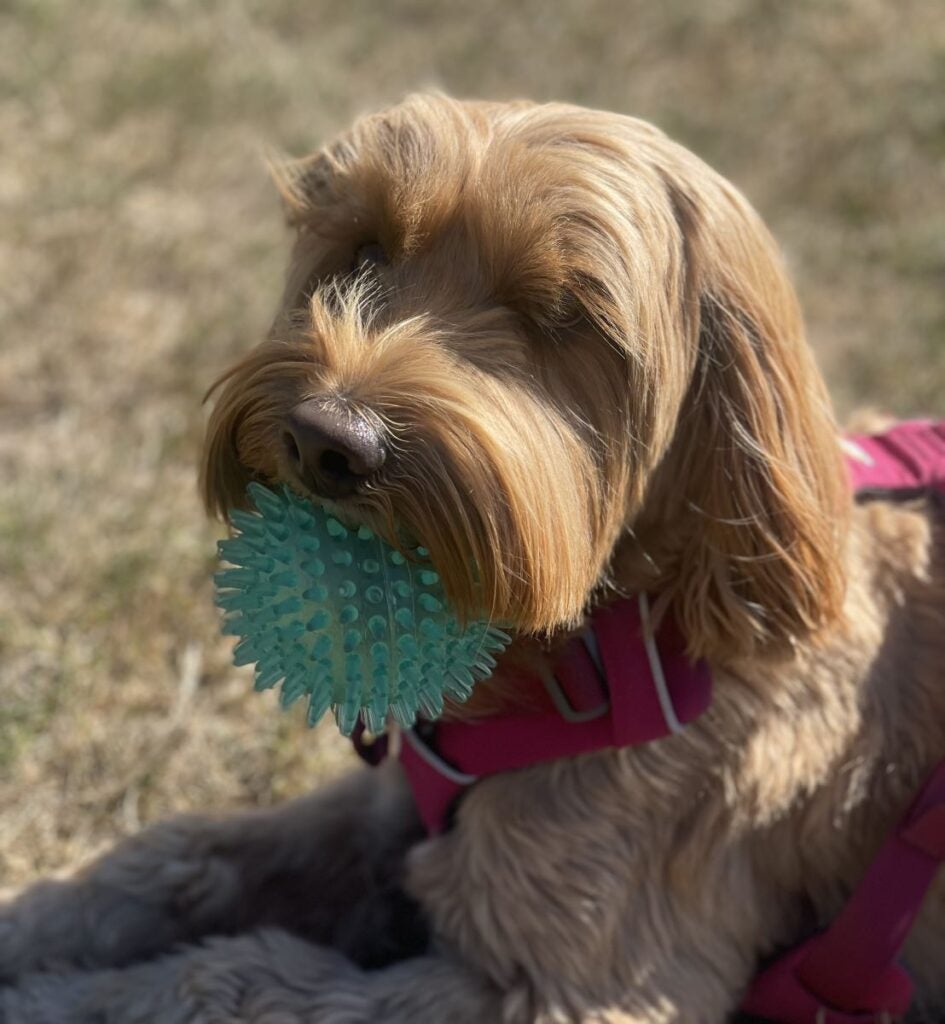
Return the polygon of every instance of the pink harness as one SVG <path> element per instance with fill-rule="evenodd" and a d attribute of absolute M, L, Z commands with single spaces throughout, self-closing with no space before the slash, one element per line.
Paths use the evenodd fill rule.
<path fill-rule="evenodd" d="M 669 736 L 703 713 L 711 702 L 712 679 L 707 664 L 686 659 L 682 639 L 671 622 L 652 630 L 646 594 L 597 610 L 587 630 L 563 649 L 550 676 L 540 681 L 548 695 L 548 709 L 460 722 L 425 722 L 404 733 L 399 755 L 422 819 L 430 835 L 444 831 L 462 794 L 482 777 L 605 748 L 634 746 Z M 783 1024 L 882 1024 L 907 1012 L 912 984 L 896 959 L 945 854 L 945 764 L 943 760 L 928 778 L 835 921 L 828 928 L 775 960 L 752 983 L 741 1010 Z M 901 424 L 880 435 L 851 437 L 847 442 L 851 480 L 859 497 L 935 492 L 945 496 L 945 422 L 918 421 Z M 375 764 L 387 756 L 386 736 L 368 746 L 359 731 L 353 739 L 360 756 Z"/>

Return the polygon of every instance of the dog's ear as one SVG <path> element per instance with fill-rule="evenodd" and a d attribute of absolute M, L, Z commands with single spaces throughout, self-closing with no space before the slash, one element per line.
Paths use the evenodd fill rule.
<path fill-rule="evenodd" d="M 226 520 L 231 509 L 246 507 L 246 488 L 252 478 L 250 471 L 240 462 L 236 446 L 236 433 L 241 413 L 234 388 L 227 386 L 232 378 L 240 374 L 238 365 L 214 382 L 204 397 L 205 402 L 222 389 L 208 420 L 200 465 L 199 488 L 207 514 Z"/>
<path fill-rule="evenodd" d="M 782 648 L 815 633 L 840 614 L 844 585 L 840 551 L 850 499 L 829 399 L 807 343 L 797 301 L 773 240 L 751 207 L 734 188 L 707 170 L 694 191 L 679 182 L 669 187 L 682 238 L 685 270 L 683 328 L 696 348 L 693 372 L 666 467 L 671 475 L 668 485 L 682 491 L 686 534 L 676 567 L 675 610 L 693 653 L 728 659 Z"/>
<path fill-rule="evenodd" d="M 200 490 L 208 513 L 226 519 L 231 510 L 247 508 L 246 488 L 250 481 L 270 482 L 277 477 L 276 448 L 281 429 L 281 414 L 303 389 L 311 367 L 310 356 L 278 340 L 270 339 L 259 344 L 219 378 L 206 393 L 205 401 L 215 395 L 216 400 L 207 424 L 200 471 Z"/>

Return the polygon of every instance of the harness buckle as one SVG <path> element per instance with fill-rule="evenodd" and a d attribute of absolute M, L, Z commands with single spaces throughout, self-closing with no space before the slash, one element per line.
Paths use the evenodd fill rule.
<path fill-rule="evenodd" d="M 589 722 L 608 714 L 611 707 L 610 695 L 595 636 L 589 626 L 562 654 L 553 670 L 547 668 L 540 672 L 541 681 L 551 699 L 558 714 L 566 721 L 573 724 Z"/>

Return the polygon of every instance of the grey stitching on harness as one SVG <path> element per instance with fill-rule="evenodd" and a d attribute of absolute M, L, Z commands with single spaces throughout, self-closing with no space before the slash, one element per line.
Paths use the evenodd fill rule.
<path fill-rule="evenodd" d="M 655 687 L 656 693 L 665 722 L 670 731 L 675 734 L 682 731 L 683 725 L 679 720 L 670 695 L 653 631 L 647 594 L 641 592 L 638 596 L 638 603 L 641 619 L 642 636 Z"/>
<path fill-rule="evenodd" d="M 416 733 L 413 729 L 401 730 L 401 736 L 408 742 L 418 755 L 441 775 L 460 786 L 468 786 L 477 781 L 478 776 L 462 772 L 456 769 L 436 754 Z"/>

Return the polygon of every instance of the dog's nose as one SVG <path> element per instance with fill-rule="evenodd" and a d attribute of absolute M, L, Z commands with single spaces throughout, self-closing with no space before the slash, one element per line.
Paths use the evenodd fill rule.
<path fill-rule="evenodd" d="M 381 435 L 365 416 L 343 405 L 328 404 L 318 399 L 308 399 L 295 406 L 287 416 L 283 438 L 286 453 L 292 467 L 299 475 L 302 482 L 318 495 L 327 498 L 339 498 L 349 496 L 384 464 L 387 454 Z"/>

